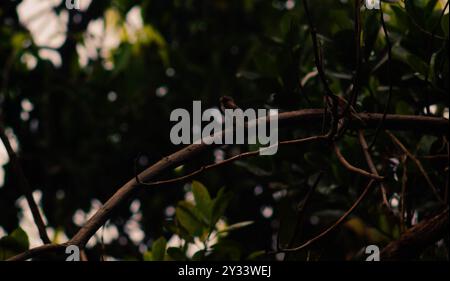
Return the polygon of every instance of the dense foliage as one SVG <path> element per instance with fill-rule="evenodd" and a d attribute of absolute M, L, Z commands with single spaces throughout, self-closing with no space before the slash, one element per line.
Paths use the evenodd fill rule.
<path fill-rule="evenodd" d="M 1 122 L 15 148 L 32 189 L 40 191 L 40 204 L 54 243 L 59 243 L 73 236 L 89 216 L 123 184 L 149 165 L 181 148 L 170 143 L 170 112 L 177 107 L 191 110 L 193 100 L 201 100 L 205 107 L 218 107 L 220 96 L 232 96 L 241 108 L 276 108 L 285 111 L 307 108 L 323 108 L 324 86 L 317 73 L 309 24 L 302 1 L 218 0 L 131 1 L 127 0 L 94 1 L 81 10 L 66 10 L 65 1 L 41 1 L 51 3 L 44 12 L 36 7 L 33 18 L 23 19 L 18 11 L 25 1 L 7 0 L 0 3 L 0 90 Z M 429 183 L 415 162 L 381 129 L 371 152 L 378 172 L 386 178 L 385 184 L 391 210 L 383 205 L 378 184 L 344 222 L 330 233 L 304 250 L 283 254 L 277 253 L 277 242 L 284 247 L 300 245 L 334 223 L 356 200 L 367 184 L 367 179 L 349 171 L 339 163 L 331 147 L 319 143 L 281 147 L 276 155 L 243 159 L 198 175 L 193 182 L 182 182 L 142 188 L 122 205 L 92 239 L 85 251 L 89 260 L 102 257 L 133 260 L 192 259 L 240 260 L 245 259 L 325 260 L 364 259 L 364 247 L 371 244 L 383 246 L 399 237 L 407 229 L 442 207 L 428 187 Z M 325 72 L 332 91 L 343 98 L 350 97 L 354 84 L 354 73 L 358 69 L 359 93 L 355 108 L 359 112 L 385 112 L 396 114 L 448 116 L 449 99 L 448 12 L 443 13 L 446 1 L 430 0 L 387 1 L 382 4 L 387 34 L 383 29 L 380 10 L 361 8 L 361 37 L 360 64 L 356 58 L 354 1 L 319 0 L 309 2 L 310 17 L 316 28 Z M 27 207 L 19 203 L 23 195 L 8 161 L 4 161 L 4 183 L 0 190 L 0 230 L 5 236 L 0 242 L 0 258 L 5 259 L 28 248 L 33 235 L 41 243 L 36 233 L 25 233 L 22 221 Z M 419 131 L 391 131 L 420 162 L 429 179 L 443 196 L 448 187 L 448 138 Z M 166 179 L 183 175 L 202 166 L 257 147 L 242 145 L 216 149 L 202 154 L 160 177 Z M 351 164 L 368 170 L 356 131 L 349 130 L 337 141 L 342 153 Z M 279 138 L 284 140 L 322 134 L 322 123 L 282 128 Z M 430 245 L 421 259 L 446 259 L 446 241 Z M 61 42 L 45 46 L 31 30 L 31 21 L 38 21 L 47 38 L 62 36 Z M 50 14 L 61 19 L 53 33 L 44 30 L 52 23 Z M 370 145 L 376 132 L 375 128 L 364 131 Z M 314 185 L 310 198 L 303 200 Z"/>

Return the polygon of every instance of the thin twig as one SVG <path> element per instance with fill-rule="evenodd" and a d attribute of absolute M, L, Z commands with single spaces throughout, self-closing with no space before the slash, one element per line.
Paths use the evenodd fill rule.
<path fill-rule="evenodd" d="M 324 119 L 327 112 L 327 100 L 329 99 L 332 101 L 331 110 L 332 113 L 331 132 L 330 136 L 332 137 L 336 134 L 338 125 L 338 101 L 337 97 L 333 92 L 330 87 L 323 67 L 323 55 L 317 37 L 317 31 L 311 17 L 307 0 L 303 0 L 303 4 L 310 30 L 313 47 L 314 52 L 315 64 L 321 81 L 325 89 L 325 96 L 324 98 L 325 102 Z"/>
<path fill-rule="evenodd" d="M 371 172 L 372 173 L 378 176 L 379 174 L 373 161 L 372 157 L 371 157 L 367 142 L 364 136 L 363 130 L 359 130 L 358 133 L 359 137 L 359 141 L 362 147 L 365 158 Z M 390 209 L 388 201 L 387 196 L 386 188 L 383 183 L 380 183 L 380 190 L 382 197 L 382 201 L 385 206 L 389 209 Z"/>
<path fill-rule="evenodd" d="M 444 199 L 445 202 L 449 203 L 449 184 L 450 170 L 448 165 L 445 172 L 447 173 L 445 186 Z M 446 141 L 447 153 L 447 159 L 450 159 L 450 144 L 447 139 L 448 138 L 444 137 L 445 143 Z"/>
<path fill-rule="evenodd" d="M 355 72 L 353 76 L 353 89 L 352 94 L 349 100 L 346 110 L 347 112 L 351 106 L 355 106 L 359 92 L 360 85 L 359 84 L 360 77 L 361 61 L 361 11 L 360 13 L 361 7 L 361 0 L 354 0 L 355 4 L 354 8 L 355 10 L 354 22 L 355 38 Z"/>
<path fill-rule="evenodd" d="M 386 132 L 394 143 L 413 161 L 426 180 L 427 184 L 430 188 L 438 200 L 443 203 L 444 202 L 440 195 L 437 189 L 429 177 L 422 165 L 420 161 L 404 146 L 398 138 L 393 135 L 390 131 L 386 130 Z"/>
<path fill-rule="evenodd" d="M 67 244 L 76 245 L 83 249 L 89 240 L 119 206 L 136 191 L 139 186 L 136 181 L 135 177 L 133 177 L 113 194 L 106 202 L 83 226 L 70 240 Z M 386 115 L 385 128 L 419 131 L 429 131 L 445 135 L 448 131 L 448 120 L 443 118 L 422 116 L 392 115 Z M 179 165 L 191 159 L 199 153 L 215 147 L 214 145 L 198 144 L 192 144 L 162 159 L 139 174 L 139 178 L 146 181 L 153 180 L 168 169 Z M 278 117 L 280 124 L 298 124 L 298 126 L 304 126 L 307 124 L 320 124 L 324 113 L 324 109 L 302 109 L 300 110 L 280 113 Z M 364 126 L 361 122 L 350 123 L 351 126 L 356 129 L 364 127 L 369 128 L 374 127 L 382 118 L 381 114 L 375 113 L 358 113 L 358 116 L 365 122 Z M 11 258 L 11 260 L 23 260 L 40 254 L 42 247 L 38 247 Z"/>
<path fill-rule="evenodd" d="M 388 84 L 389 82 L 388 97 L 385 106 L 383 114 L 383 117 L 378 126 L 374 134 L 374 136 L 368 150 L 372 149 L 376 142 L 378 135 L 382 128 L 386 118 L 392 98 L 393 84 L 391 72 L 392 56 L 392 45 L 390 40 L 389 35 L 384 18 L 384 14 L 383 12 L 382 5 L 380 2 L 380 18 L 383 31 L 385 35 L 386 45 L 388 50 L 387 51 L 388 57 L 387 68 Z"/>
<path fill-rule="evenodd" d="M 297 247 L 293 248 L 280 249 L 279 252 L 292 252 L 301 250 L 309 246 L 329 233 L 342 223 L 352 212 L 360 203 L 362 201 L 369 191 L 371 187 L 374 182 L 373 178 L 368 184 L 360 196 L 348 210 L 332 225 L 318 235 L 309 240 L 301 245 Z"/>
<path fill-rule="evenodd" d="M 407 227 L 405 222 L 406 218 L 405 214 L 406 204 L 406 197 L 407 177 L 407 169 L 406 162 L 408 157 L 405 155 L 402 160 L 403 171 L 402 178 L 401 198 L 400 199 L 400 213 L 401 233 L 402 233 L 406 231 Z"/>
<path fill-rule="evenodd" d="M 336 143 L 333 143 L 333 148 L 338 159 L 341 164 L 350 171 L 375 180 L 380 181 L 384 180 L 384 177 L 374 174 L 368 172 L 362 169 L 355 167 L 348 162 L 342 154 L 339 148 Z"/>
<path fill-rule="evenodd" d="M 152 186 L 166 184 L 170 184 L 178 182 L 186 181 L 199 174 L 205 171 L 225 165 L 237 160 L 253 156 L 259 155 L 261 151 L 260 150 L 251 151 L 239 154 L 224 160 L 220 162 L 203 166 L 197 170 L 186 175 L 171 179 L 167 180 L 163 180 L 147 183 L 141 181 L 136 172 L 136 182 L 141 185 L 148 186 Z M 277 145 L 299 144 L 307 142 L 318 141 L 323 141 L 328 138 L 325 136 L 313 136 L 311 137 L 299 139 L 284 141 L 279 142 Z M 273 147 L 273 145 L 268 147 L 263 148 L 262 151 L 269 149 Z"/>
<path fill-rule="evenodd" d="M 12 147 L 6 134 L 5 133 L 4 128 L 0 125 L 0 137 L 4 145 L 10 160 L 12 168 L 12 170 L 16 175 L 18 184 L 24 194 L 27 201 L 33 217 L 35 223 L 38 229 L 40 237 L 44 244 L 50 244 L 51 242 L 46 231 L 46 227 L 38 207 L 34 199 L 32 194 L 32 190 L 21 166 L 18 158 Z"/>
<path fill-rule="evenodd" d="M 303 1 L 305 12 L 310 29 L 311 36 L 313 47 L 315 62 L 316 67 L 320 78 L 325 88 L 326 92 L 326 94 L 330 96 L 331 97 L 335 96 L 330 87 L 322 64 L 323 60 L 321 53 L 319 44 L 317 36 L 317 31 L 313 22 L 312 19 L 309 9 L 308 2 L 307 0 L 303 0 Z"/>
<path fill-rule="evenodd" d="M 288 248 L 292 247 L 294 243 L 296 238 L 300 235 L 301 231 L 301 223 L 303 222 L 304 212 L 311 196 L 314 192 L 320 181 L 323 175 L 323 171 L 321 171 L 314 182 L 308 190 L 308 191 L 303 200 L 298 204 L 297 209 L 297 215 L 298 219 L 297 219 L 293 234 L 288 244 Z"/>
<path fill-rule="evenodd" d="M 449 159 L 449 156 L 446 154 L 439 154 L 435 155 L 429 155 L 419 156 L 417 157 L 423 159 L 428 160 L 445 160 Z"/>

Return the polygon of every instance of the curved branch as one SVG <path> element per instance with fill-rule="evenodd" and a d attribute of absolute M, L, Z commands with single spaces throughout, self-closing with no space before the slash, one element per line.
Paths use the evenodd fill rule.
<path fill-rule="evenodd" d="M 34 248 L 28 250 L 24 252 L 10 258 L 6 261 L 24 261 L 35 257 L 44 254 L 53 252 L 58 250 L 62 250 L 64 248 L 69 244 L 65 243 L 63 244 L 48 244 L 44 245 Z"/>
<path fill-rule="evenodd" d="M 436 187 L 431 180 L 422 165 L 420 161 L 402 144 L 401 141 L 390 132 L 386 130 L 386 132 L 394 143 L 414 162 L 425 179 L 427 183 L 427 184 L 432 191 L 433 193 L 440 202 L 444 203 L 444 201 L 440 195 Z"/>
<path fill-rule="evenodd" d="M 379 175 L 374 163 L 370 154 L 369 148 L 363 132 L 364 131 L 360 130 L 358 131 L 359 141 L 362 147 L 365 158 L 370 170 L 373 174 L 378 176 Z M 380 189 L 382 197 L 383 203 L 387 208 L 390 208 L 389 205 L 387 197 L 386 188 L 383 183 L 380 183 Z"/>
<path fill-rule="evenodd" d="M 401 260 L 412 259 L 419 256 L 429 245 L 448 235 L 449 208 L 448 207 L 437 215 L 427 220 L 422 221 L 409 229 L 397 240 L 390 243 L 381 251 L 380 255 L 382 260 Z"/>
<path fill-rule="evenodd" d="M 136 180 L 139 184 L 147 186 L 152 186 L 166 184 L 170 184 L 178 182 L 186 181 L 199 174 L 207 170 L 208 170 L 231 163 L 237 160 L 246 158 L 260 154 L 260 150 L 255 150 L 257 151 L 252 151 L 239 154 L 229 158 L 217 163 L 206 165 L 197 170 L 186 175 L 171 179 L 167 180 L 163 180 L 147 183 L 142 182 L 138 177 L 136 174 Z M 277 145 L 299 144 L 316 141 L 324 141 L 328 139 L 327 136 L 314 136 L 310 137 L 299 139 L 284 141 L 279 142 Z M 267 147 L 261 150 L 266 150 L 271 148 L 272 146 Z"/>
<path fill-rule="evenodd" d="M 72 244 L 83 248 L 87 242 L 95 233 L 109 218 L 115 209 L 138 189 L 139 184 L 134 177 L 116 191 L 116 192 L 86 223 L 78 232 L 67 244 Z M 447 132 L 448 124 L 449 120 L 442 118 L 421 116 L 391 115 L 387 114 L 385 122 L 385 128 L 405 130 L 417 130 L 428 131 L 439 134 Z M 192 158 L 199 153 L 218 146 L 203 144 L 192 144 L 162 159 L 145 170 L 138 175 L 139 179 L 143 181 L 150 181 L 154 179 L 169 168 L 179 165 Z M 302 110 L 280 113 L 278 117 L 280 125 L 293 125 L 306 127 L 312 125 L 316 125 L 321 124 L 324 111 L 323 109 L 302 109 Z M 360 128 L 375 127 L 382 117 L 382 114 L 373 113 L 360 113 L 356 115 L 364 122 L 352 119 L 349 123 L 350 128 Z M 223 131 L 218 133 L 222 135 Z"/>
<path fill-rule="evenodd" d="M 339 161 L 344 167 L 348 169 L 348 170 L 361 175 L 365 177 L 371 178 L 375 180 L 381 181 L 385 178 L 376 174 L 372 174 L 362 169 L 355 167 L 348 162 L 341 153 L 336 143 L 333 143 L 334 150 L 337 157 Z"/>
<path fill-rule="evenodd" d="M 318 235 L 299 246 L 294 248 L 290 248 L 280 249 L 279 252 L 292 252 L 302 250 L 323 237 L 333 230 L 343 222 L 353 210 L 357 207 L 367 194 L 371 187 L 374 182 L 373 178 L 368 184 L 360 196 L 348 210 L 332 225 Z"/>

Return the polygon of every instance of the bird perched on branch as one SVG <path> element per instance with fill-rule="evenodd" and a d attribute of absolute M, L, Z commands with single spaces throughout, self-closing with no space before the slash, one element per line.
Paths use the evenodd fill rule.
<path fill-rule="evenodd" d="M 237 109 L 239 108 L 234 101 L 234 100 L 232 97 L 228 96 L 223 96 L 219 98 L 220 104 L 220 108 L 223 113 L 225 110 L 226 109 Z"/>
<path fill-rule="evenodd" d="M 337 95 L 335 95 L 336 99 L 338 102 L 337 109 L 337 113 L 339 117 L 344 117 L 344 115 L 348 112 L 344 112 L 346 111 L 350 112 L 350 115 L 355 118 L 359 120 L 361 120 L 353 106 L 349 105 L 347 101 L 341 97 Z M 333 99 L 329 96 L 327 94 L 324 98 L 328 108 L 331 110 L 333 107 Z"/>

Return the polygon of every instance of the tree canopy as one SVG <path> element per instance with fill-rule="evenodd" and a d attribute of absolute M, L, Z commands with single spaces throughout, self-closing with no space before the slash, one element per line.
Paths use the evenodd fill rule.
<path fill-rule="evenodd" d="M 380 9 L 369 9 L 365 1 L 248 0 L 100 1 L 80 0 L 80 9 L 68 9 L 65 1 L 14 0 L 0 2 L 0 133 L 5 149 L 0 150 L 0 207 L 0 258 L 64 259 L 64 255 L 55 255 L 62 246 L 73 244 L 82 247 L 84 259 L 93 260 L 365 260 L 367 245 L 377 245 L 388 259 L 447 260 L 448 254 L 448 206 L 449 25 L 448 1 L 430 0 L 382 1 Z M 255 156 L 260 145 L 191 146 L 175 145 L 170 142 L 170 113 L 177 108 L 191 109 L 193 100 L 201 100 L 205 108 L 220 108 L 222 96 L 230 96 L 240 108 L 278 109 L 280 114 L 279 149 L 274 156 Z M 46 244 L 42 252 L 25 251 Z"/>

